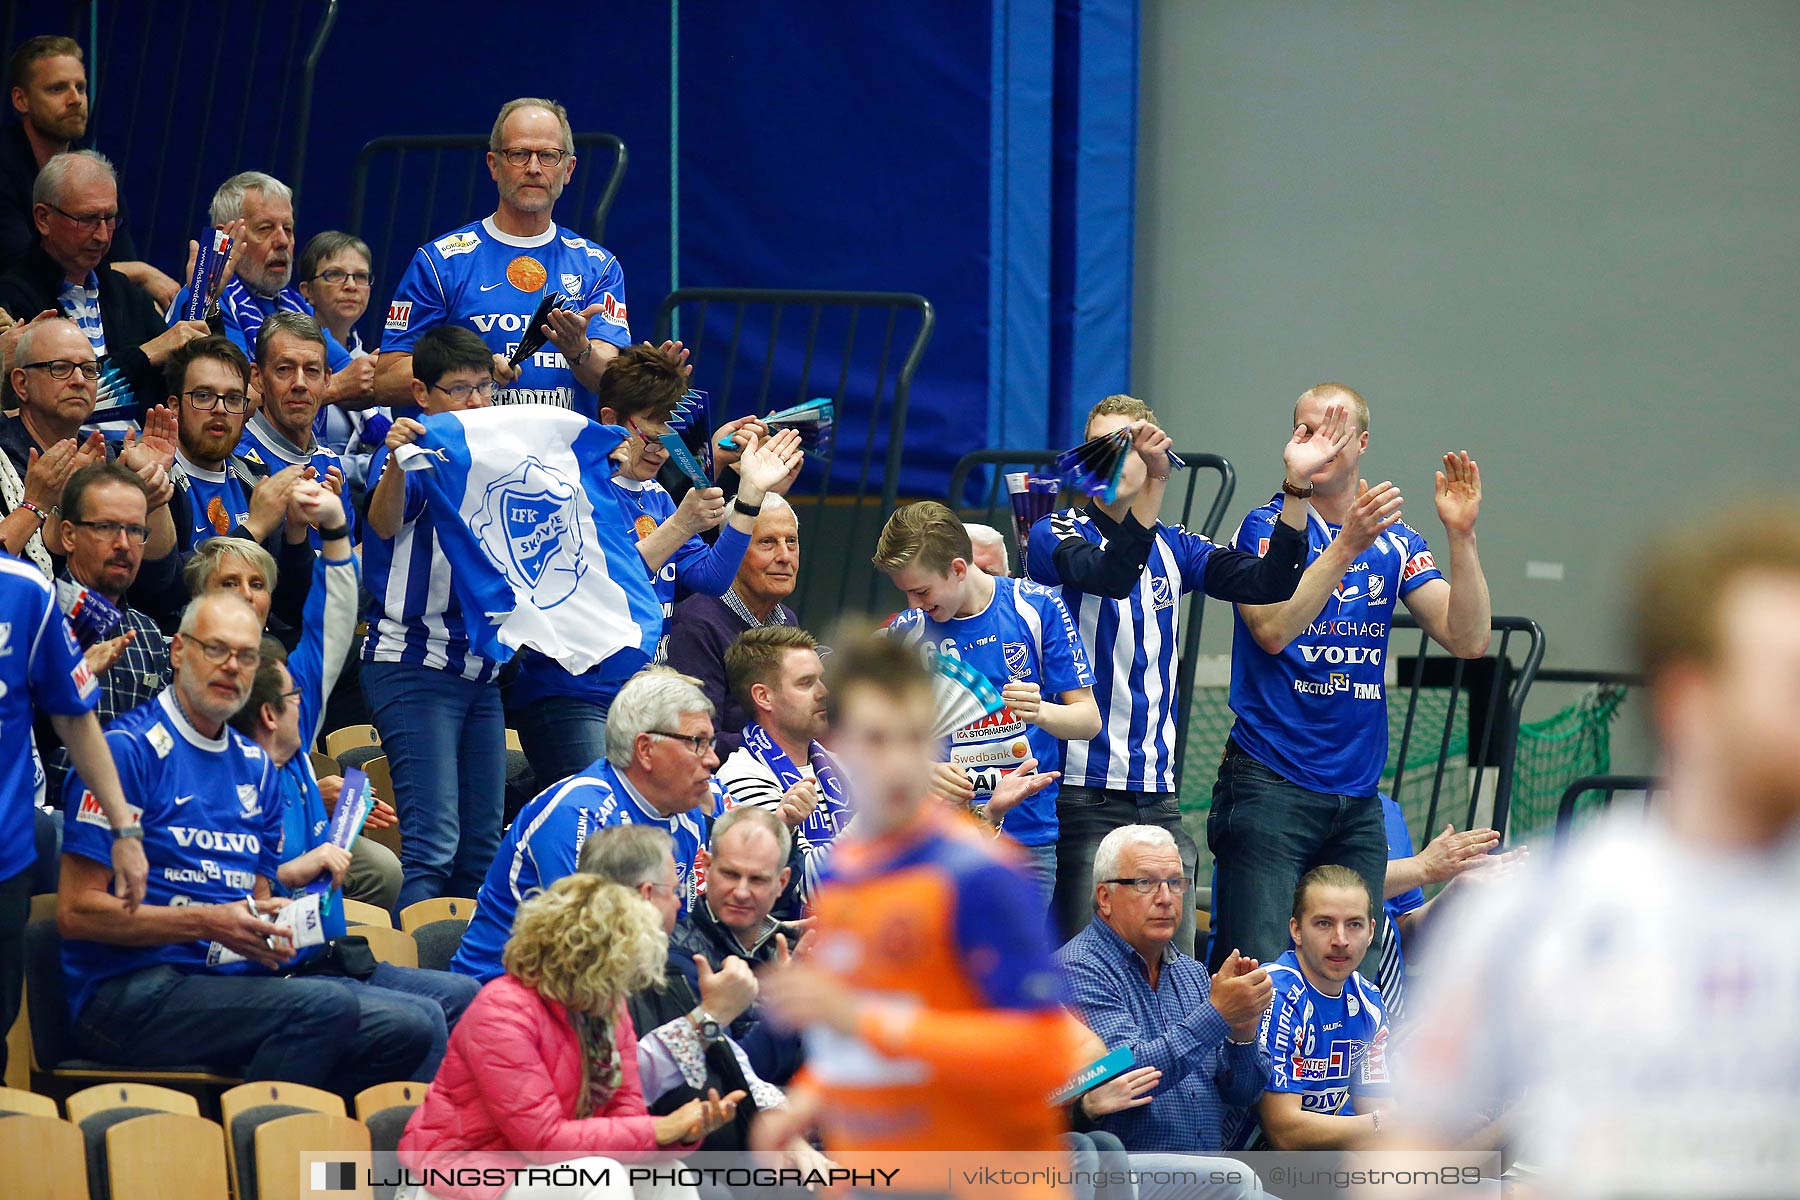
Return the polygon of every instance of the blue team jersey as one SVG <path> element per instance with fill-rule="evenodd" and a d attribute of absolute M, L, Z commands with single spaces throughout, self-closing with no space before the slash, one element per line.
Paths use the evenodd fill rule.
<path fill-rule="evenodd" d="M 242 438 L 236 450 L 237 456 L 271 474 L 291 466 L 313 466 L 321 482 L 332 467 L 344 472 L 340 456 L 315 438 L 313 451 L 309 453 L 299 449 L 259 412 L 246 422 Z M 356 513 L 347 479 L 340 498 L 346 527 L 353 542 L 357 537 Z M 310 530 L 311 544 L 316 552 L 323 544 L 317 529 Z"/>
<path fill-rule="evenodd" d="M 176 530 L 176 536 L 184 542 L 183 550 L 192 551 L 210 538 L 227 535 L 234 527 L 247 521 L 249 513 L 249 490 L 228 464 L 225 470 L 213 471 L 198 467 L 177 449 L 177 466 L 185 477 L 177 485 L 187 498 L 188 528 Z"/>
<path fill-rule="evenodd" d="M 627 825 L 650 825 L 666 830 L 672 838 L 681 910 L 684 915 L 704 890 L 699 853 L 706 846 L 714 819 L 725 810 L 725 795 L 716 779 L 712 781 L 710 803 L 672 817 L 663 817 L 603 758 L 581 773 L 545 790 L 525 807 L 514 820 L 478 893 L 476 910 L 450 969 L 486 982 L 502 973 L 502 953 L 519 906 L 529 895 L 575 872 L 583 843 L 597 829 Z"/>
<path fill-rule="evenodd" d="M 1235 607 L 1229 702 L 1236 718 L 1231 737 L 1245 754 L 1301 787 L 1323 793 L 1364 797 L 1374 794 L 1388 754 L 1384 670 L 1395 603 L 1429 581 L 1443 578 L 1422 535 L 1403 523 L 1396 523 L 1353 563 L 1315 620 L 1278 655 L 1269 655 L 1258 644 Z M 1279 496 L 1246 516 L 1232 544 L 1234 548 L 1261 555 L 1265 551 L 1283 499 Z M 1308 565 L 1315 561 L 1340 530 L 1312 512 L 1308 523 Z"/>
<path fill-rule="evenodd" d="M 450 322 L 476 331 L 495 354 L 509 355 L 515 350 L 548 288 L 562 292 L 579 311 L 597 303 L 602 311 L 589 321 L 588 336 L 622 347 L 630 343 L 622 266 L 610 252 L 555 224 L 539 237 L 519 238 L 499 232 L 490 217 L 469 224 L 417 249 L 387 312 L 381 351 L 412 352 L 421 333 Z M 547 342 L 521 365 L 520 378 L 495 394 L 495 403 L 543 403 L 571 409 L 598 419 L 596 395 L 576 382 L 572 368 L 553 343 Z"/>
<path fill-rule="evenodd" d="M 1063 771 L 1067 782 L 1091 788 L 1165 793 L 1174 791 L 1179 601 L 1183 593 L 1203 588 L 1206 560 L 1217 547 L 1209 538 L 1157 522 L 1149 558 L 1131 594 L 1123 600 L 1087 593 L 1063 583 L 1053 557 L 1061 540 L 1075 535 L 1103 547 L 1107 540 L 1090 513 L 1073 507 L 1040 520 L 1032 527 L 1026 571 L 1039 583 L 1060 588 L 1065 607 L 1073 615 L 1095 674 L 1094 694 L 1102 717 L 1102 731 L 1093 739 L 1066 743 Z"/>
<path fill-rule="evenodd" d="M 569 696 L 608 707 L 620 688 L 649 661 L 666 662 L 669 623 L 679 587 L 684 594 L 722 595 L 730 588 L 749 543 L 749 535 L 726 524 L 712 546 L 696 535 L 682 544 L 656 574 L 653 584 L 663 623 L 654 658 L 647 661 L 639 646 L 625 647 L 586 672 L 575 676 L 551 659 L 528 648 L 518 652 L 519 672 L 513 684 L 510 702 L 519 707 L 556 696 Z M 610 492 L 618 504 L 618 519 L 632 524 L 639 541 L 676 512 L 676 502 L 657 481 L 639 481 L 613 475 Z M 597 508 L 594 519 L 601 520 L 603 515 Z"/>
<path fill-rule="evenodd" d="M 264 320 L 279 310 L 314 316 L 314 309 L 294 283 L 290 283 L 273 298 L 252 291 L 239 277 L 234 276 L 223 288 L 218 301 L 223 333 L 254 362 L 256 355 L 256 339 Z M 353 362 L 350 352 L 321 324 L 326 343 L 328 367 L 335 373 Z M 182 319 L 190 289 L 183 286 L 167 312 L 167 323 L 172 326 Z"/>
<path fill-rule="evenodd" d="M 1379 796 L 1382 806 L 1389 860 L 1411 858 L 1414 854 L 1414 848 L 1403 812 L 1398 803 L 1382 792 Z M 1384 911 L 1387 919 L 1395 923 L 1392 933 L 1396 959 L 1403 971 L 1404 960 L 1397 924 L 1401 917 L 1424 906 L 1425 898 L 1421 887 L 1416 887 L 1384 901 Z"/>
<path fill-rule="evenodd" d="M 1376 987 L 1354 971 L 1336 997 L 1317 990 L 1302 973 L 1296 951 L 1291 948 L 1266 968 L 1273 985 L 1273 998 L 1260 1023 L 1259 1038 L 1270 1059 L 1271 1070 L 1266 1092 L 1300 1094 L 1304 1111 L 1348 1115 L 1358 1113 L 1356 1097 L 1386 1095 L 1390 1081 L 1385 1058 L 1389 1033 L 1385 1003 Z M 1252 1148 L 1260 1138 L 1260 1125 L 1252 1108 L 1231 1147 L 1241 1150 Z"/>
<path fill-rule="evenodd" d="M 0 882 L 31 868 L 36 860 L 32 812 L 42 774 L 32 735 L 34 711 L 75 717 L 95 709 L 100 691 L 57 605 L 49 581 L 31 564 L 0 554 Z"/>
<path fill-rule="evenodd" d="M 413 664 L 447 672 L 477 682 L 489 682 L 497 675 L 498 664 L 470 650 L 465 622 L 451 580 L 451 565 L 437 538 L 435 513 L 427 504 L 424 482 L 408 474 L 404 478 L 404 522 L 393 538 L 383 538 L 368 530 L 362 546 L 365 584 L 373 599 L 362 656 L 364 661 Z M 372 493 L 391 457 L 385 446 L 377 450 L 369 463 L 368 488 Z"/>
<path fill-rule="evenodd" d="M 892 619 L 889 634 L 965 661 L 999 689 L 1014 681 L 1038 684 L 1044 700 L 1055 701 L 1064 692 L 1093 686 L 1094 679 L 1080 638 L 1066 608 L 1053 590 L 1036 583 L 995 577 L 995 595 L 982 613 L 945 622 L 932 621 L 923 610 L 910 609 Z M 1037 726 L 1025 723 L 1008 708 L 951 735 L 951 760 L 965 767 L 974 781 L 978 800 L 991 793 L 1000 779 L 1028 758 L 1035 758 L 1038 772 L 1062 770 L 1063 744 Z M 1005 832 L 1021 844 L 1033 847 L 1055 843 L 1058 831 L 1056 811 L 1057 784 L 1052 784 L 1005 815 Z"/>
<path fill-rule="evenodd" d="M 264 751 L 228 727 L 217 739 L 204 736 L 187 719 L 169 688 L 115 722 L 106 735 L 129 807 L 144 829 L 144 849 L 150 868 L 145 904 L 155 906 L 242 904 L 259 877 L 275 880 L 284 811 L 274 765 Z M 207 967 L 208 942 L 198 941 L 146 947 L 124 947 L 66 938 L 61 949 L 72 1015 L 78 1017 L 98 982 L 163 963 L 187 973 L 239 974 L 259 969 L 246 962 Z M 110 867 L 113 837 L 102 809 L 76 773 L 71 773 L 65 789 L 63 851 Z"/>

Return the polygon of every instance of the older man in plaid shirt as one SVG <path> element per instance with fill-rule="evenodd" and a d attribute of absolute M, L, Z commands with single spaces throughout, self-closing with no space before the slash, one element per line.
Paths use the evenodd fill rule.
<path fill-rule="evenodd" d="M 1258 1040 L 1258 1021 L 1272 999 L 1272 983 L 1260 965 L 1233 952 L 1217 976 L 1173 946 L 1188 879 L 1171 833 L 1157 826 L 1129 825 L 1113 830 L 1100 844 L 1094 862 L 1096 919 L 1058 951 L 1080 1016 L 1111 1050 L 1129 1045 L 1136 1063 L 1125 1086 L 1133 1097 L 1127 1106 L 1098 1115 L 1098 1127 L 1117 1135 L 1128 1151 L 1192 1154 L 1221 1151 L 1229 1114 L 1257 1102 L 1270 1078 L 1270 1059 Z"/>
<path fill-rule="evenodd" d="M 96 715 L 103 727 L 152 698 L 170 684 L 172 675 L 168 644 L 153 620 L 143 612 L 128 606 L 124 595 L 137 579 L 148 534 L 147 513 L 150 497 L 146 486 L 136 473 L 115 463 L 98 463 L 77 471 L 65 485 L 57 531 L 68 550 L 64 577 L 100 595 L 122 612 L 124 623 L 114 636 L 87 649 L 87 658 L 101 685 Z M 69 766 L 66 750 L 59 745 L 44 756 L 49 796 L 60 797 Z"/>

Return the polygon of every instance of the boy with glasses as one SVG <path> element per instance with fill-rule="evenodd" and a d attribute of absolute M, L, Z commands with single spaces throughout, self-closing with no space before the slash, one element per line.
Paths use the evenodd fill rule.
<path fill-rule="evenodd" d="M 495 403 L 546 403 L 598 416 L 597 382 L 620 349 L 630 344 L 622 267 L 614 255 L 552 221 L 552 210 L 576 168 L 572 130 L 564 107 L 549 100 L 520 97 L 503 105 L 492 129 L 487 164 L 499 192 L 496 212 L 419 247 L 387 311 L 375 381 L 378 402 L 394 406 L 396 414 L 411 414 L 412 357 L 420 337 L 433 328 L 451 324 L 475 331 L 491 349 L 494 376 L 502 388 Z M 569 302 L 537 331 L 549 339 L 515 368 L 507 359 L 531 332 L 530 323 L 545 295 L 555 290 Z"/>

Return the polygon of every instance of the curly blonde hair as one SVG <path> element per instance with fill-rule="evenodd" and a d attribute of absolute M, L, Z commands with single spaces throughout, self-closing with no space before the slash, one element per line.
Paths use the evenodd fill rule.
<path fill-rule="evenodd" d="M 634 891 L 597 876 L 577 874 L 563 878 L 526 900 L 519 908 L 502 958 L 505 970 L 542 996 L 577 1012 L 608 1018 L 626 997 L 663 980 L 668 941 L 658 911 Z"/>

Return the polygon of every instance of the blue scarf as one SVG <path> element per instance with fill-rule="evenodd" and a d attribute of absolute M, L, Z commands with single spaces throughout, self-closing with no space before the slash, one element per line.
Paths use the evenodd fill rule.
<path fill-rule="evenodd" d="M 821 801 L 798 830 L 814 845 L 828 844 L 836 835 L 840 827 L 840 816 L 848 810 L 841 779 L 833 762 L 823 748 L 815 741 L 809 744 L 809 757 L 821 795 Z M 774 774 L 784 793 L 805 779 L 788 755 L 757 722 L 751 722 L 744 728 L 742 746 Z"/>

